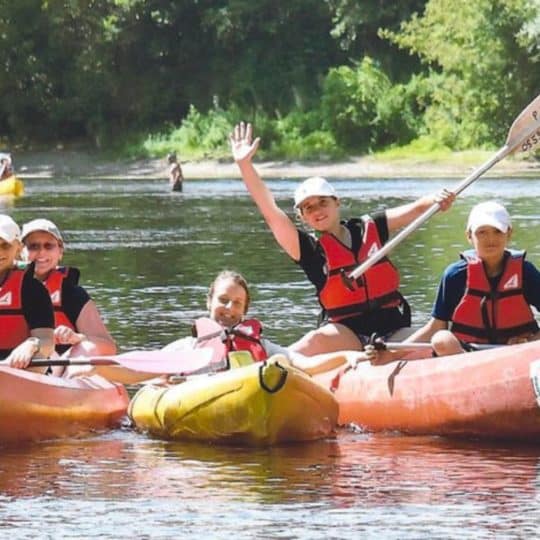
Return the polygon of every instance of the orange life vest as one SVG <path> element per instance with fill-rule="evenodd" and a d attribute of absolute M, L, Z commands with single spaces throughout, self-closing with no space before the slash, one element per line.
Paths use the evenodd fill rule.
<path fill-rule="evenodd" d="M 502 344 L 507 343 L 509 338 L 525 336 L 537 331 L 538 327 L 531 308 L 524 297 L 523 286 L 523 264 L 525 256 L 525 252 L 507 251 L 504 267 L 496 289 L 492 288 L 485 271 L 482 260 L 478 257 L 474 251 L 467 251 L 460 256 L 467 261 L 467 277 L 465 293 L 452 315 L 451 331 L 460 339 L 467 342 Z"/>
<path fill-rule="evenodd" d="M 68 318 L 63 308 L 62 297 L 62 287 L 64 280 L 69 278 L 75 285 L 78 281 L 78 270 L 67 267 L 57 267 L 56 269 L 52 270 L 43 283 L 47 289 L 50 295 L 54 310 L 55 318 L 55 328 L 61 325 L 64 325 L 75 331 L 77 330 L 74 324 Z"/>
<path fill-rule="evenodd" d="M 379 309 L 396 307 L 406 303 L 399 291 L 400 278 L 397 270 L 386 256 L 376 263 L 359 278 L 352 290 L 346 286 L 342 278 L 342 273 L 350 272 L 382 246 L 375 222 L 369 218 L 364 218 L 364 232 L 358 252 L 354 252 L 331 234 L 326 233 L 321 236 L 319 241 L 324 251 L 327 264 L 327 281 L 319 293 L 319 300 L 326 312 L 329 320 L 333 322 Z"/>
<path fill-rule="evenodd" d="M 30 336 L 30 330 L 23 313 L 22 304 L 22 285 L 25 271 L 20 269 L 13 269 L 9 273 L 6 279 L 0 288 L 0 349 L 5 350 L 13 349 Z"/>
<path fill-rule="evenodd" d="M 200 335 L 196 334 L 198 347 L 203 347 L 207 346 L 217 349 L 218 356 L 222 357 L 232 351 L 249 351 L 255 361 L 263 361 L 269 357 L 261 342 L 262 336 L 262 326 L 261 322 L 255 319 L 249 319 L 239 323 L 230 329 L 221 328 L 219 324 L 212 320 L 213 326 L 217 328 L 216 332 Z M 196 323 L 196 327 L 200 328 L 199 322 L 208 322 L 208 318 L 200 318 Z"/>

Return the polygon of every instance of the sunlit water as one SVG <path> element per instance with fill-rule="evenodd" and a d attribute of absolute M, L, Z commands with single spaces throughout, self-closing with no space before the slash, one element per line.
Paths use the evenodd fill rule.
<path fill-rule="evenodd" d="M 427 438 L 363 434 L 344 427 L 333 440 L 267 449 L 246 449 L 154 441 L 125 428 L 92 437 L 49 442 L 23 448 L 0 448 L 0 538 L 173 538 L 177 537 L 244 538 L 521 538 L 537 536 L 540 513 L 538 468 L 540 452 L 536 447 Z M 168 193 L 166 181 L 81 181 L 77 179 L 27 180 L 27 195 L 14 203 L 0 203 L 20 223 L 39 216 L 53 219 L 64 231 L 67 243 L 66 263 L 80 267 L 82 280 L 98 304 L 121 350 L 158 347 L 189 332 L 191 320 L 204 313 L 206 288 L 216 273 L 226 267 L 242 271 L 253 286 L 252 314 L 264 320 L 266 336 L 287 345 L 313 326 L 318 311 L 311 289 L 300 270 L 281 253 L 238 180 L 186 181 L 184 194 Z M 478 181 L 463 194 L 450 212 L 436 216 L 393 251 L 392 258 L 402 272 L 403 290 L 413 307 L 415 325 L 427 320 L 441 271 L 466 247 L 463 230 L 471 205 L 491 197 L 506 204 L 514 219 L 514 247 L 527 248 L 529 259 L 540 265 L 539 223 L 540 181 L 532 179 L 489 179 Z M 344 195 L 343 214 L 349 217 L 409 201 L 423 194 L 456 185 L 456 180 L 412 180 L 334 179 L 337 190 Z M 297 180 L 269 181 L 281 207 L 292 213 L 291 195 Z"/>

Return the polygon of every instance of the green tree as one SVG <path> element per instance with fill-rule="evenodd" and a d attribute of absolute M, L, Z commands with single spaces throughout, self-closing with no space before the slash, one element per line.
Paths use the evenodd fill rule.
<path fill-rule="evenodd" d="M 530 22 L 539 18 L 539 4 L 521 0 L 454 0 L 450 9 L 447 0 L 430 0 L 422 16 L 414 16 L 403 24 L 399 33 L 387 31 L 382 33 L 396 44 L 420 56 L 438 82 L 431 97 L 432 101 L 426 108 L 426 124 L 431 134 L 455 149 L 498 144 L 503 140 L 512 118 L 539 91 L 540 71 L 538 64 L 538 26 L 532 28 Z"/>
<path fill-rule="evenodd" d="M 368 56 L 376 60 L 392 79 L 399 80 L 405 80 L 409 77 L 411 72 L 420 69 L 418 58 L 398 49 L 379 35 L 379 29 L 384 28 L 391 30 L 398 30 L 401 22 L 408 19 L 415 13 L 423 11 L 427 0 L 408 0 L 392 1 L 370 0 L 325 0 L 332 14 L 333 27 L 331 33 L 348 56 L 356 59 Z"/>

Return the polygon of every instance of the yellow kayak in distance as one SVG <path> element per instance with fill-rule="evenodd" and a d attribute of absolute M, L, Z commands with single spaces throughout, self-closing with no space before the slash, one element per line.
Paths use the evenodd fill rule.
<path fill-rule="evenodd" d="M 266 446 L 289 442 L 310 441 L 332 436 L 337 425 L 338 405 L 332 393 L 303 372 L 288 365 L 282 356 L 277 355 L 267 360 L 213 374 L 195 376 L 173 386 L 144 386 L 131 400 L 128 412 L 137 429 L 163 439 L 205 441 L 252 446 Z"/>
<path fill-rule="evenodd" d="M 18 197 L 24 195 L 24 184 L 22 180 L 14 175 L 13 175 L 3 180 L 0 180 L 0 196 L 5 196 L 3 195 Z"/>

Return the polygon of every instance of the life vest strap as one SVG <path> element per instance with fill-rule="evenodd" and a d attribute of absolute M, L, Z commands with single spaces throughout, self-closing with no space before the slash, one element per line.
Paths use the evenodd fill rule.
<path fill-rule="evenodd" d="M 488 292 L 477 289 L 470 288 L 465 291 L 465 294 L 482 298 L 486 298 L 494 300 L 523 294 L 522 288 L 517 288 L 509 290 L 503 291 L 494 291 Z"/>
<path fill-rule="evenodd" d="M 347 317 L 355 315 L 361 315 L 369 311 L 400 306 L 404 303 L 403 297 L 399 292 L 395 291 L 393 292 L 375 299 L 365 302 L 348 306 L 345 306 L 326 310 L 327 317 L 331 319 Z"/>
<path fill-rule="evenodd" d="M 455 333 L 465 334 L 474 338 L 496 344 L 505 343 L 512 337 L 519 335 L 523 335 L 538 331 L 538 326 L 536 322 L 527 323 L 513 327 L 504 329 L 498 328 L 492 332 L 488 331 L 491 329 L 473 327 L 465 324 L 452 322 L 451 331 Z"/>

